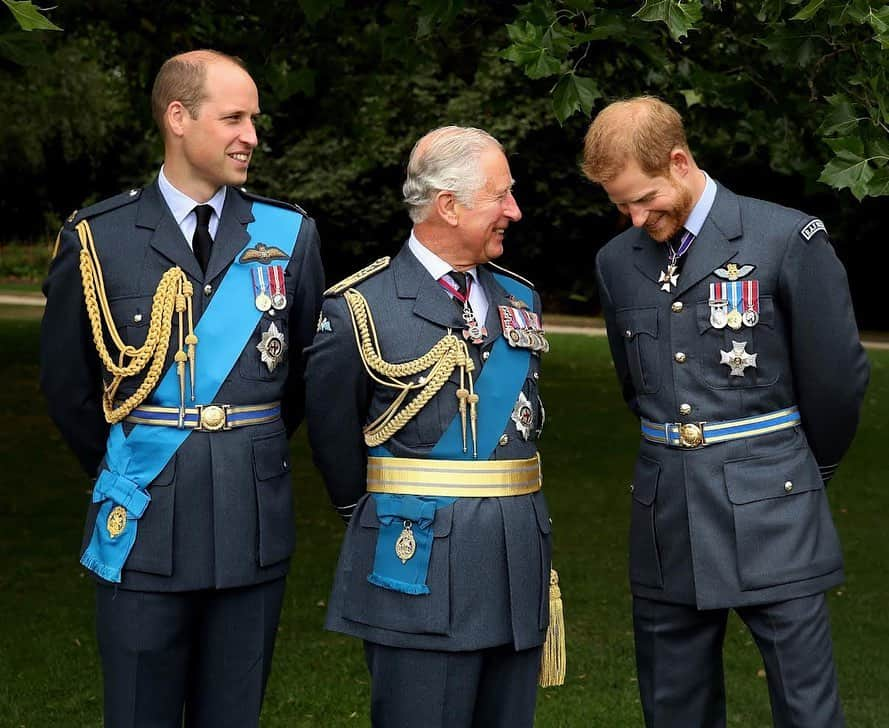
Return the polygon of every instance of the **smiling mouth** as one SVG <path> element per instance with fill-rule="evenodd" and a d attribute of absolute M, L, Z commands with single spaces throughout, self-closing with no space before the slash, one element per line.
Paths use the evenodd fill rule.
<path fill-rule="evenodd" d="M 228 155 L 236 161 L 244 163 L 248 163 L 250 159 L 250 153 L 232 153 Z"/>

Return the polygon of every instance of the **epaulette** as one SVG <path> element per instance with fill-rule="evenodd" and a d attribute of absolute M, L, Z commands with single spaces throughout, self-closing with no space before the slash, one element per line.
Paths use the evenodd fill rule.
<path fill-rule="evenodd" d="M 245 198 L 280 207 L 297 212 L 306 217 L 311 217 L 303 208 L 298 205 L 277 199 L 265 197 L 249 191 L 243 187 L 237 189 Z"/>
<path fill-rule="evenodd" d="M 66 226 L 71 226 L 84 219 L 92 218 L 131 203 L 139 199 L 142 192 L 142 188 L 134 188 L 130 190 L 100 201 L 82 209 L 76 210 L 69 215 L 65 222 Z"/>
<path fill-rule="evenodd" d="M 818 232 L 823 232 L 826 237 L 827 233 L 826 227 L 822 221 L 816 218 L 808 221 L 799 231 L 800 236 L 808 243 Z"/>
<path fill-rule="evenodd" d="M 522 276 L 490 261 L 485 264 L 494 268 L 499 272 L 508 276 L 533 289 L 535 288 L 534 284 L 530 281 Z"/>
<path fill-rule="evenodd" d="M 372 276 L 388 267 L 391 259 L 388 255 L 375 261 L 369 265 L 328 288 L 324 293 L 325 296 L 329 296 L 340 295 L 348 289 Z"/>

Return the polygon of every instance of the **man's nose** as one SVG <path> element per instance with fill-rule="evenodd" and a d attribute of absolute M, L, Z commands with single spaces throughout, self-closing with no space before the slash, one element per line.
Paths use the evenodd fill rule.
<path fill-rule="evenodd" d="M 518 222 L 522 218 L 522 214 L 516 199 L 510 191 L 507 196 L 506 203 L 503 211 L 505 216 L 514 222 Z"/>

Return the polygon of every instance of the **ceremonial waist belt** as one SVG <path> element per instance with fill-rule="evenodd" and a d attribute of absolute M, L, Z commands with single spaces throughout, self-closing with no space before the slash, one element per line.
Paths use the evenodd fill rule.
<path fill-rule="evenodd" d="M 797 426 L 801 423 L 798 407 L 791 407 L 757 416 L 717 422 L 671 423 L 657 423 L 641 419 L 641 431 L 644 438 L 650 441 L 680 448 L 698 448 L 706 445 L 762 435 Z"/>
<path fill-rule="evenodd" d="M 399 458 L 395 457 L 369 457 L 367 471 L 367 492 L 380 493 L 421 496 L 498 497 L 530 494 L 541 489 L 542 481 L 539 454 L 531 458 L 520 460 L 493 460 L 479 461 Z"/>
<path fill-rule="evenodd" d="M 198 431 L 220 431 L 234 428 L 271 422 L 279 418 L 281 414 L 281 402 L 273 402 L 264 404 L 246 405 L 212 404 L 186 408 L 182 410 L 178 407 L 156 406 L 143 405 L 135 408 L 124 420 L 129 423 L 178 427 Z"/>

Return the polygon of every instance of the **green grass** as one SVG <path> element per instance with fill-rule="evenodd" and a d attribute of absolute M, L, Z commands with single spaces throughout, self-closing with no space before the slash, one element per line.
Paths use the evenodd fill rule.
<path fill-rule="evenodd" d="M 101 680 L 93 633 L 93 585 L 76 564 L 88 484 L 45 416 L 37 385 L 37 322 L 0 320 L 0 421 L 4 422 L 0 450 L 4 478 L 0 501 L 0 723 L 16 728 L 101 726 Z M 537 726 L 622 728 L 642 725 L 635 679 L 626 561 L 629 485 L 637 425 L 620 402 L 604 339 L 553 335 L 553 352 L 545 359 L 542 381 L 549 420 L 542 444 L 546 485 L 555 527 L 555 567 L 560 571 L 568 631 L 569 666 L 566 686 L 539 692 Z M 310 463 L 304 437 L 298 434 L 293 445 L 299 534 L 264 712 L 264 727 L 368 726 L 368 681 L 359 642 L 322 631 L 323 614 L 342 531 Z M 889 491 L 882 476 L 882 458 L 889 427 L 889 352 L 872 352 L 873 378 L 858 439 L 830 489 L 834 512 L 844 543 L 849 581 L 830 596 L 837 661 L 848 724 L 859 728 L 884 725 L 889 668 L 884 652 L 889 640 L 884 513 L 889 512 Z M 742 623 L 732 617 L 725 650 L 730 726 L 754 728 L 771 726 L 766 686 L 757 652 Z"/>

